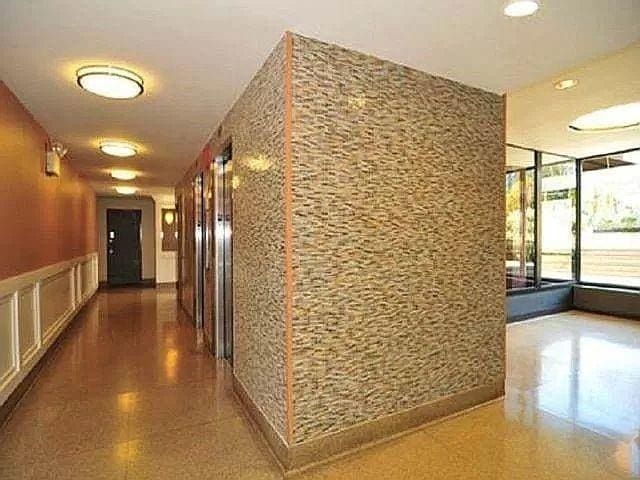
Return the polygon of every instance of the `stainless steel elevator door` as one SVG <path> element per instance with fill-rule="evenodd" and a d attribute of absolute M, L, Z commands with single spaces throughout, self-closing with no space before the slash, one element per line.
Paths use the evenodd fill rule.
<path fill-rule="evenodd" d="M 215 242 L 215 279 L 216 284 L 215 301 L 215 319 L 216 357 L 227 358 L 231 363 L 233 359 L 233 240 L 232 236 L 233 214 L 232 194 L 233 186 L 231 147 L 228 147 L 220 156 L 216 158 L 214 190 L 215 200 L 215 224 L 214 228 Z"/>
<path fill-rule="evenodd" d="M 193 185 L 194 197 L 194 226 L 195 230 L 194 235 L 195 244 L 194 267 L 194 320 L 197 328 L 202 328 L 203 324 L 204 284 L 204 263 L 203 259 L 204 245 L 203 192 L 203 176 L 200 172 L 194 179 Z"/>

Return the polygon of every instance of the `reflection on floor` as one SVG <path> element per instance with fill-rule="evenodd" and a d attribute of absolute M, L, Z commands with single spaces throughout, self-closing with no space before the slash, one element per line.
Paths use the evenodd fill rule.
<path fill-rule="evenodd" d="M 100 294 L 74 326 L 35 385 L 0 432 L 0 478 L 129 479 L 149 478 L 274 479 L 281 477 L 269 453 L 244 417 L 231 392 L 228 367 L 208 357 L 191 327 L 177 311 L 173 291 L 125 290 Z M 570 312 L 508 327 L 508 374 L 506 398 L 384 444 L 335 461 L 297 476 L 299 480 L 324 479 L 580 479 L 640 478 L 640 323 L 579 312 Z"/>

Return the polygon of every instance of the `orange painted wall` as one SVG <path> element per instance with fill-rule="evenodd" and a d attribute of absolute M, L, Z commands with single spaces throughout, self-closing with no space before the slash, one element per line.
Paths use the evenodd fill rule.
<path fill-rule="evenodd" d="M 96 251 L 97 245 L 95 194 L 86 181 L 74 171 L 66 161 L 62 161 L 60 177 L 49 177 L 44 174 L 45 143 L 48 135 L 4 83 L 0 80 L 0 280 Z"/>

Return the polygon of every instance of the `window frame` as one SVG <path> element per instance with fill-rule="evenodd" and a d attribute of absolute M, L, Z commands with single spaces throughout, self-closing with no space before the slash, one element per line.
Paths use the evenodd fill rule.
<path fill-rule="evenodd" d="M 507 289 L 507 295 L 516 295 L 539 290 L 552 289 L 575 284 L 597 287 L 636 291 L 640 292 L 640 286 L 583 281 L 581 273 L 582 257 L 582 247 L 581 243 L 582 233 L 582 170 L 583 162 L 607 156 L 611 156 L 640 151 L 640 146 L 633 148 L 579 158 L 520 146 L 506 142 L 506 147 L 514 148 L 534 152 L 534 213 L 535 217 L 534 254 L 535 262 L 534 269 L 535 281 L 533 286 Z M 542 188 L 542 154 L 550 155 L 575 162 L 575 186 L 576 190 L 575 213 L 575 234 L 574 243 L 575 259 L 572 263 L 572 280 L 558 280 L 543 284 L 543 279 L 541 275 L 541 235 L 543 227 L 542 222 L 542 202 L 541 198 Z M 508 173 L 505 167 L 504 175 Z"/>

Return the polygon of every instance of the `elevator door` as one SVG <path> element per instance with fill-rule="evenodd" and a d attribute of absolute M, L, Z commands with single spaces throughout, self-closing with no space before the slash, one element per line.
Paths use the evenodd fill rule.
<path fill-rule="evenodd" d="M 214 228 L 216 243 L 215 265 L 216 269 L 215 327 L 216 337 L 216 356 L 227 359 L 232 363 L 233 359 L 233 261 L 232 250 L 233 246 L 232 235 L 233 216 L 232 193 L 232 156 L 230 145 L 220 156 L 216 158 L 214 191 L 215 197 L 215 223 Z"/>
<path fill-rule="evenodd" d="M 197 328 L 202 328 L 203 324 L 204 276 L 204 249 L 203 186 L 203 177 L 202 173 L 198 173 L 195 177 L 193 182 L 194 204 L 194 225 L 195 231 L 194 239 L 195 243 L 194 268 L 194 320 Z"/>

